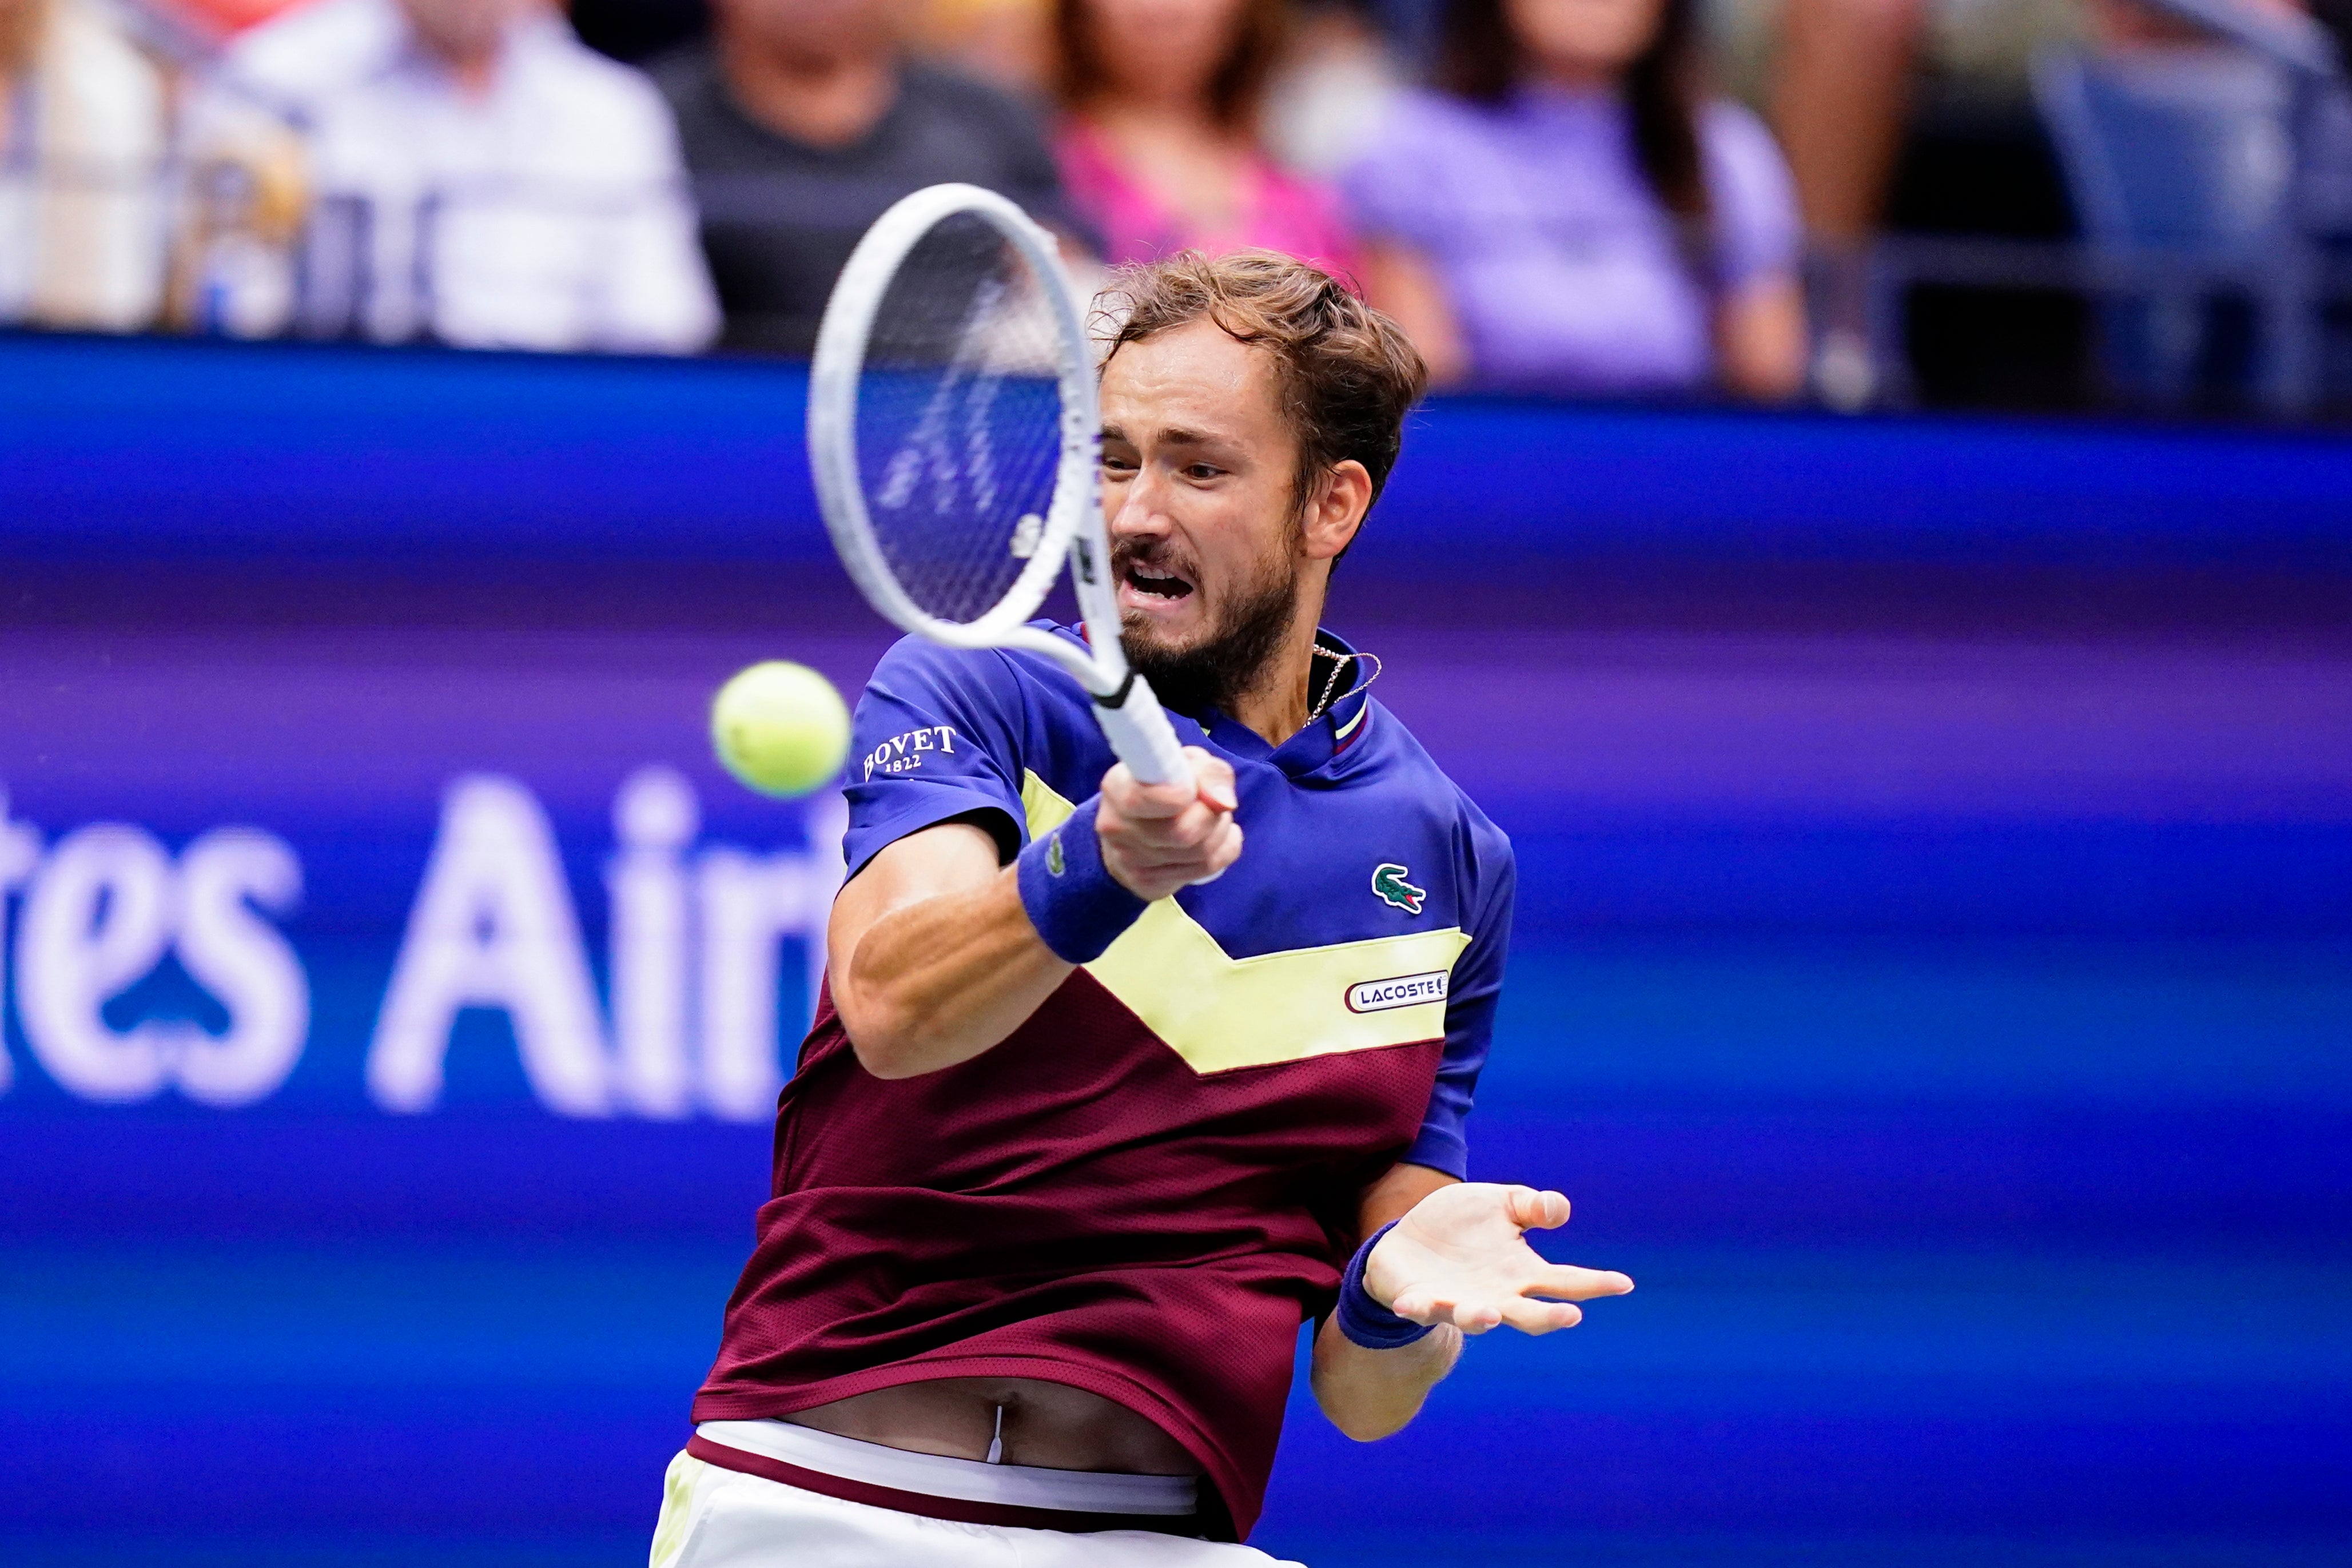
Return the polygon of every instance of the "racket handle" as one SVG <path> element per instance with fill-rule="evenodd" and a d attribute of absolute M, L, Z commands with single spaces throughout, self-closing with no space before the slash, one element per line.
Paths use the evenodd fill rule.
<path fill-rule="evenodd" d="M 1170 721 L 1148 682 L 1139 675 L 1131 675 L 1116 707 L 1097 699 L 1095 713 L 1115 753 L 1141 783 L 1155 784 L 1191 783 L 1192 772 Z"/>

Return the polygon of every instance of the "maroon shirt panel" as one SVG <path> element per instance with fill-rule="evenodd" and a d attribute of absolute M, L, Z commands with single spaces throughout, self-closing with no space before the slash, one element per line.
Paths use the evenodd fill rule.
<path fill-rule="evenodd" d="M 1200 1076 L 1087 973 L 1078 971 L 1007 1040 L 968 1063 L 918 1078 L 882 1081 L 860 1068 L 827 996 L 781 1103 L 772 1199 L 759 1211 L 757 1247 L 728 1309 L 718 1363 L 693 1408 L 696 1420 L 768 1418 L 883 1386 L 946 1376 L 1027 1376 L 1084 1387 L 1127 1405 L 1166 1429 L 1202 1462 L 1242 1535 L 1255 1520 L 1274 1458 L 1300 1321 L 1331 1307 L 1362 1190 L 1401 1158 L 1420 1128 L 1444 1045 L 1441 1039 Z"/>

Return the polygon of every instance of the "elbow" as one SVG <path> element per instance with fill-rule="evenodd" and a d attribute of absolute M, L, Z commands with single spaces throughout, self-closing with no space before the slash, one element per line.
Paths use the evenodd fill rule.
<path fill-rule="evenodd" d="M 853 1051 L 862 1069 L 873 1078 L 883 1080 L 895 1080 L 921 1076 L 923 1069 L 908 1064 L 906 1053 L 887 1043 L 878 1047 L 872 1047 L 851 1036 Z"/>
<path fill-rule="evenodd" d="M 1350 1440 L 1360 1443 L 1373 1443 L 1400 1432 L 1416 1417 L 1424 1402 L 1426 1390 L 1415 1395 L 1401 1390 L 1383 1390 L 1384 1398 L 1369 1390 L 1346 1385 L 1338 1379 L 1316 1377 L 1311 1384 L 1317 1403 L 1330 1424 Z"/>
<path fill-rule="evenodd" d="M 1383 1415 L 1361 1410 L 1333 1409 L 1326 1406 L 1326 1415 L 1333 1426 L 1350 1440 L 1360 1443 L 1371 1443 L 1392 1436 L 1408 1425 L 1417 1409 L 1401 1415 L 1391 1413 Z"/>
<path fill-rule="evenodd" d="M 836 1009 L 859 1066 L 871 1076 L 885 1081 L 921 1077 L 961 1063 L 994 1046 L 1006 1033 L 948 1015 L 946 1010 L 925 997 L 855 992 L 836 998 Z"/>
<path fill-rule="evenodd" d="M 863 1070 L 877 1079 L 892 1080 L 917 1077 L 930 1069 L 923 1030 L 911 1010 L 878 998 L 837 996 L 836 1008 L 854 1054 Z"/>

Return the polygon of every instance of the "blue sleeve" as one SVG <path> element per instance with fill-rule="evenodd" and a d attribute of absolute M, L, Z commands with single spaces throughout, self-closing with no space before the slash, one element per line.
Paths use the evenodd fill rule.
<path fill-rule="evenodd" d="M 856 706 L 845 795 L 850 815 L 843 849 L 848 877 L 855 877 L 873 856 L 898 838 L 952 818 L 982 812 L 1004 859 L 1017 852 L 1026 831 L 1020 784 L 1026 718 L 1019 679 L 1007 660 L 997 652 L 947 649 L 909 637 L 894 646 L 878 664 Z"/>
<path fill-rule="evenodd" d="M 1471 942 L 1452 970 L 1447 996 L 1445 1044 L 1432 1096 L 1420 1133 L 1402 1159 L 1467 1179 L 1466 1119 L 1472 1108 L 1476 1081 L 1487 1058 L 1507 958 L 1516 885 L 1515 862 L 1507 840 L 1481 856 L 1479 906 L 1471 929 Z"/>

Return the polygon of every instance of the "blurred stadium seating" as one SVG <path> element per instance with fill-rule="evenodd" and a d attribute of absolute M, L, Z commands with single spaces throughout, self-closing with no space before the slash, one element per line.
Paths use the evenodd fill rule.
<path fill-rule="evenodd" d="M 2352 117 L 2331 26 L 2267 0 L 2113 0 L 2090 23 L 2055 0 L 1947 0 L 1933 11 L 1881 231 L 1854 260 L 1824 252 L 1814 316 L 1825 354 L 1814 394 L 1840 407 L 2130 408 L 2287 418 L 2339 417 L 2352 403 Z M 285 7 L 259 0 L 6 0 L 0 11 L 54 5 L 106 43 L 81 68 L 107 104 L 105 137 L 33 127 L 0 146 L 0 322 L 58 327 L 407 337 L 488 343 L 596 342 L 595 331 L 455 320 L 369 305 L 393 293 L 446 302 L 488 251 L 507 256 L 499 278 L 537 278 L 549 299 L 598 292 L 546 258 L 537 235 L 627 221 L 664 193 L 508 181 L 429 189 L 394 205 L 306 183 L 299 159 L 262 145 L 230 160 L 199 151 L 138 105 L 187 100 L 224 39 Z M 1426 0 L 1345 9 L 1303 31 L 1312 58 L 1285 79 L 1274 108 L 1281 145 L 1327 163 L 1375 117 L 1382 93 L 1422 66 L 1435 24 Z M 2199 160 L 2196 137 L 2157 137 L 2145 121 L 2157 81 L 2246 82 L 2237 153 Z M 572 16 L 589 42 L 622 58 L 645 62 L 704 25 L 691 0 L 582 0 Z M 1773 6 L 1760 0 L 1717 0 L 1718 75 L 1761 102 L 1780 63 Z M 941 2 L 921 35 L 1002 74 L 995 27 Z M 2187 204 L 2239 213 L 2237 243 L 2149 227 L 2145 216 Z M 407 226 L 411 207 L 442 218 L 412 254 L 355 260 L 366 237 Z M 740 181 L 702 193 L 740 224 L 746 202 L 793 203 L 783 186 L 746 195 Z M 284 293 L 283 308 L 226 309 L 257 289 Z M 2185 100 L 2166 89 L 2176 123 Z"/>

